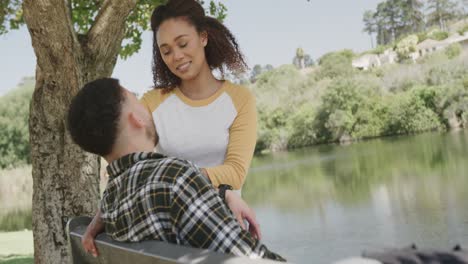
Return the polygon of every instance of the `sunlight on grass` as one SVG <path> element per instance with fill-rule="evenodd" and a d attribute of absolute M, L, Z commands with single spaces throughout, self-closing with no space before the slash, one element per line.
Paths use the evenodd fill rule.
<path fill-rule="evenodd" d="M 33 256 L 18 256 L 12 255 L 14 256 L 10 256 L 4 257 L 0 256 L 0 263 L 3 264 L 30 264 L 34 263 L 34 261 Z"/>

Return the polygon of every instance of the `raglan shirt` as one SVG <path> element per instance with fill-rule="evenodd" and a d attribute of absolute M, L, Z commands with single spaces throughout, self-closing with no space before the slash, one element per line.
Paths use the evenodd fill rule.
<path fill-rule="evenodd" d="M 152 115 L 159 139 L 156 151 L 165 155 L 189 160 L 200 167 L 205 168 L 212 183 L 216 187 L 220 184 L 231 184 L 236 190 L 241 188 L 251 162 L 256 142 L 257 120 L 255 97 L 247 88 L 225 81 L 220 89 L 210 97 L 202 100 L 193 100 L 184 95 L 178 87 L 165 94 L 162 89 L 155 89 L 145 93 L 141 100 Z"/>

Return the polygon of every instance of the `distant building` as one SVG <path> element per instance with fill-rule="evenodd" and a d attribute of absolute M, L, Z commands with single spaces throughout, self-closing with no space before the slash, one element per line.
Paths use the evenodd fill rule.
<path fill-rule="evenodd" d="M 417 52 L 416 53 L 420 56 L 418 57 L 422 57 L 426 55 L 434 52 L 441 49 L 445 48 L 446 44 L 441 41 L 439 41 L 431 39 L 427 39 L 423 41 L 416 46 L 417 50 Z"/>
<path fill-rule="evenodd" d="M 379 56 L 375 54 L 366 54 L 362 56 L 353 60 L 352 62 L 352 66 L 359 69 L 366 70 L 371 69 L 369 68 L 379 67 L 381 66 L 381 62 Z"/>
<path fill-rule="evenodd" d="M 392 64 L 397 62 L 397 57 L 398 57 L 397 53 L 390 48 L 386 50 L 381 54 L 379 56 L 382 66 L 384 64 Z"/>
<path fill-rule="evenodd" d="M 416 45 L 416 51 L 409 54 L 410 59 L 414 62 L 419 58 L 440 50 L 444 49 L 450 45 L 455 43 L 459 43 L 464 51 L 468 51 L 468 32 L 463 35 L 455 34 L 442 41 L 439 41 L 431 39 L 427 39 Z M 382 65 L 396 63 L 397 61 L 397 53 L 391 49 L 386 49 L 383 54 L 378 55 L 372 54 L 365 54 L 357 58 L 352 61 L 352 66 L 359 69 L 366 70 L 375 67 L 379 67 Z"/>

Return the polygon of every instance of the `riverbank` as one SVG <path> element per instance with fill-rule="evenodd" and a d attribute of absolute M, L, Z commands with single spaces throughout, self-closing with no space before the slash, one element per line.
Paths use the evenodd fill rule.
<path fill-rule="evenodd" d="M 429 131 L 445 131 L 468 126 L 468 112 L 466 107 L 468 103 L 468 51 L 462 52 L 456 56 L 448 56 L 444 51 L 436 52 L 412 64 L 396 64 L 365 71 L 354 70 L 349 62 L 354 55 L 350 50 L 331 53 L 324 57 L 314 71 L 304 74 L 291 65 L 284 65 L 259 75 L 255 83 L 248 85 L 257 97 L 258 120 L 258 137 L 256 152 L 288 150 L 327 143 L 339 143 L 397 135 L 409 135 Z"/>

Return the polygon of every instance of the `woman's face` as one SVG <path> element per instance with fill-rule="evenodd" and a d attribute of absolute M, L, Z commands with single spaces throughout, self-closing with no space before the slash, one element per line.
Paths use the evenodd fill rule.
<path fill-rule="evenodd" d="M 208 66 L 206 62 L 204 47 L 207 45 L 207 37 L 206 33 L 199 34 L 194 26 L 192 25 L 183 18 L 172 18 L 162 22 L 156 34 L 159 49 L 163 60 L 172 73 L 183 80 L 191 80 L 197 77 L 202 69 L 202 67 Z"/>

